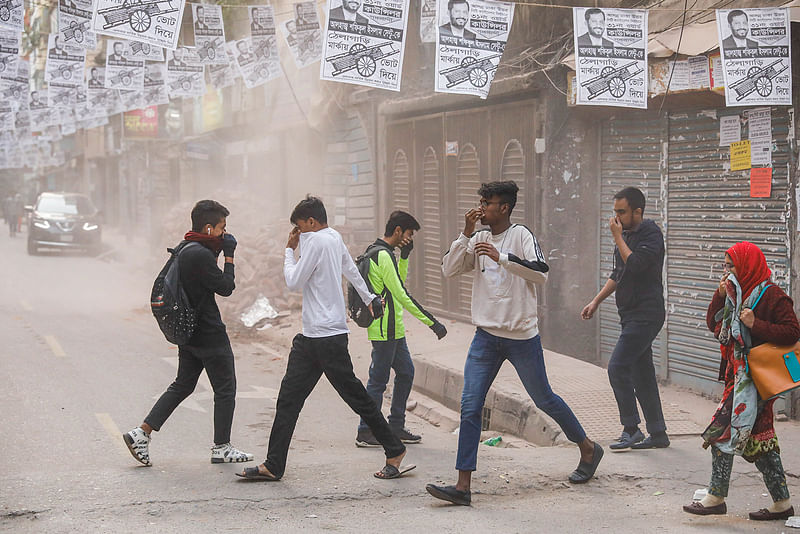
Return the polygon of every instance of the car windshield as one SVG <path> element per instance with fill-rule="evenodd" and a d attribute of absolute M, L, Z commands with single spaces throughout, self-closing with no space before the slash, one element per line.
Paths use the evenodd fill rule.
<path fill-rule="evenodd" d="M 39 212 L 72 215 L 90 215 L 94 214 L 96 210 L 88 197 L 76 195 L 69 195 L 65 196 L 45 196 L 41 197 L 35 210 Z"/>

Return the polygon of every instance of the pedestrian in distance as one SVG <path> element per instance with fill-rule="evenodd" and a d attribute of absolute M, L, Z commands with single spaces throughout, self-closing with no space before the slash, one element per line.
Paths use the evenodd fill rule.
<path fill-rule="evenodd" d="M 784 520 L 794 515 L 774 427 L 773 414 L 774 399 L 762 400 L 750 375 L 746 357 L 750 348 L 767 342 L 780 346 L 793 345 L 800 337 L 800 329 L 791 298 L 771 280 L 771 272 L 762 251 L 752 243 L 740 242 L 728 249 L 725 255 L 725 273 L 709 304 L 706 319 L 708 327 L 720 343 L 721 361 L 719 378 L 725 383 L 722 399 L 708 427 L 702 435 L 704 448 L 711 447 L 712 461 L 711 478 L 706 497 L 683 507 L 685 512 L 698 515 L 720 515 L 728 513 L 726 502 L 734 456 L 740 456 L 755 465 L 762 475 L 773 502 L 772 506 L 748 513 L 751 520 Z"/>
<path fill-rule="evenodd" d="M 5 202 L 5 208 L 6 220 L 8 224 L 10 237 L 14 238 L 19 231 L 20 220 L 23 214 L 24 208 L 21 194 L 18 194 L 8 197 Z"/>
<path fill-rule="evenodd" d="M 662 273 L 665 249 L 662 231 L 652 219 L 644 219 L 645 195 L 636 187 L 625 187 L 614 196 L 614 213 L 609 222 L 609 229 L 615 242 L 614 267 L 603 288 L 582 310 L 581 317 L 585 320 L 591 319 L 602 301 L 614 293 L 621 324 L 621 333 L 608 365 L 608 375 L 616 400 L 623 430 L 617 441 L 608 447 L 613 450 L 665 448 L 670 444 L 663 415 L 653 361 L 652 344 L 662 327 L 665 319 Z M 637 400 L 643 412 L 649 437 L 645 438 L 638 425 L 641 421 L 637 405 Z"/>
<path fill-rule="evenodd" d="M 380 295 L 386 306 L 383 316 L 373 321 L 368 328 L 368 337 L 372 345 L 371 362 L 366 390 L 379 408 L 392 370 L 396 373 L 388 422 L 396 436 L 405 444 L 421 442 L 422 437 L 405 428 L 405 418 L 406 404 L 412 388 L 414 375 L 414 365 L 407 345 L 403 316 L 405 310 L 431 329 L 440 340 L 448 333 L 444 325 L 438 321 L 410 295 L 404 285 L 408 275 L 409 257 L 414 245 L 414 233 L 421 228 L 418 222 L 411 214 L 401 211 L 393 211 L 386 224 L 384 235 L 368 247 L 365 253 L 365 261 L 369 261 L 369 280 L 373 291 Z M 360 447 L 376 447 L 380 445 L 362 418 L 357 431 L 356 445 Z M 395 258 L 393 250 L 400 247 L 400 259 Z"/>
<path fill-rule="evenodd" d="M 270 434 L 266 460 L 256 467 L 248 468 L 236 475 L 249 480 L 278 481 L 284 475 L 290 443 L 302 407 L 324 373 L 341 398 L 363 419 L 385 451 L 386 463 L 374 476 L 381 479 L 395 479 L 416 466 L 400 466 L 407 448 L 394 433 L 360 380 L 355 376 L 348 348 L 348 333 L 346 309 L 342 286 L 343 275 L 354 287 L 375 318 L 382 314 L 381 298 L 370 292 L 338 232 L 328 226 L 325 207 L 320 199 L 309 195 L 294 208 L 289 220 L 294 226 L 288 237 L 284 261 L 284 277 L 289 290 L 302 290 L 302 332 L 294 337 L 288 359 L 286 371 L 280 386 L 275 415 Z M 299 248 L 300 257 L 295 260 L 295 250 Z"/>
<path fill-rule="evenodd" d="M 211 449 L 211 463 L 245 462 L 254 460 L 253 455 L 239 450 L 230 444 L 230 437 L 235 406 L 236 384 L 234 357 L 228 336 L 215 299 L 215 294 L 225 297 L 230 296 L 235 288 L 234 253 L 237 243 L 233 235 L 226 232 L 226 219 L 230 211 L 214 200 L 200 200 L 191 211 L 192 230 L 184 235 L 184 241 L 188 242 L 179 253 L 179 265 L 180 281 L 192 306 L 198 315 L 195 332 L 187 344 L 178 346 L 178 369 L 176 379 L 159 398 L 141 425 L 122 435 L 133 457 L 145 465 L 151 465 L 149 450 L 152 430 L 159 431 L 173 412 L 194 390 L 201 372 L 205 369 L 214 391 L 214 445 Z M 219 269 L 217 260 L 221 251 L 224 256 L 224 270 Z"/>
<path fill-rule="evenodd" d="M 443 274 L 448 277 L 474 271 L 471 308 L 472 320 L 477 329 L 469 349 L 465 365 L 456 466 L 458 477 L 457 485 L 443 486 L 428 484 L 425 489 L 435 497 L 458 505 L 471 505 L 471 475 L 476 468 L 484 402 L 488 391 L 504 361 L 508 360 L 513 365 L 525 388 L 537 407 L 556 421 L 570 441 L 577 444 L 580 450 L 580 463 L 568 479 L 573 483 L 585 483 L 593 477 L 604 453 L 602 447 L 588 438 L 580 423 L 563 399 L 553 392 L 548 382 L 539 332 L 536 295 L 547 280 L 549 267 L 534 234 L 524 225 L 511 223 L 510 217 L 517 200 L 518 186 L 512 181 L 483 183 L 478 192 L 480 204 L 466 213 L 464 230 L 452 244 L 442 263 Z M 479 221 L 490 228 L 475 232 L 475 225 Z"/>

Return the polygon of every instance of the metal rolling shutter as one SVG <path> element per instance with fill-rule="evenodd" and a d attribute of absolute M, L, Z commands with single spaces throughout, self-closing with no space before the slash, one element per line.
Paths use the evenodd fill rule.
<path fill-rule="evenodd" d="M 478 154 L 473 144 L 466 144 L 462 149 L 458 157 L 456 176 L 456 210 L 458 214 L 463 214 L 476 206 L 476 194 L 480 186 L 480 170 Z M 458 276 L 455 311 L 463 318 L 471 318 L 471 309 L 473 273 L 469 272 Z"/>
<path fill-rule="evenodd" d="M 671 115 L 669 119 L 670 140 L 669 155 L 668 203 L 669 207 L 668 281 L 669 374 L 671 381 L 707 392 L 718 388 L 719 349 L 705 322 L 706 309 L 713 291 L 718 286 L 725 249 L 739 241 L 748 240 L 759 246 L 765 254 L 775 282 L 789 292 L 788 203 L 787 149 L 788 116 L 785 108 L 772 108 L 773 141 L 778 151 L 773 151 L 773 174 L 771 198 L 749 198 L 749 171 L 729 171 L 729 148 L 719 146 L 719 120 L 714 111 L 694 112 Z M 738 114 L 737 110 L 727 109 L 720 112 L 727 115 Z"/>
<path fill-rule="evenodd" d="M 422 224 L 424 235 L 423 286 L 424 290 L 423 301 L 425 305 L 436 311 L 442 310 L 444 305 L 444 280 L 441 268 L 442 245 L 441 234 L 441 223 L 442 215 L 441 210 L 439 160 L 433 147 L 426 147 L 423 159 L 423 175 Z"/>
<path fill-rule="evenodd" d="M 410 211 L 410 184 L 409 163 L 405 152 L 399 148 L 395 154 L 392 169 L 393 201 L 394 203 L 393 209 L 398 209 L 406 211 Z"/>
<path fill-rule="evenodd" d="M 614 242 L 608 229 L 608 220 L 613 214 L 614 195 L 624 187 L 633 186 L 642 190 L 646 197 L 645 217 L 654 220 L 663 230 L 661 192 L 662 143 L 666 136 L 666 119 L 609 119 L 602 126 L 601 187 L 601 220 L 599 225 L 601 250 L 599 288 L 605 284 L 613 267 Z M 599 307 L 600 335 L 599 344 L 601 362 L 608 363 L 620 333 L 619 316 L 617 312 L 614 294 Z M 653 345 L 654 363 L 658 374 L 663 375 L 661 367 L 665 335 L 663 330 Z"/>
<path fill-rule="evenodd" d="M 512 214 L 513 222 L 518 222 L 533 227 L 527 219 L 526 206 L 525 181 L 525 159 L 522 146 L 518 140 L 512 139 L 507 144 L 504 151 L 501 166 L 501 180 L 514 180 L 520 189 L 518 195 L 517 202 Z"/>

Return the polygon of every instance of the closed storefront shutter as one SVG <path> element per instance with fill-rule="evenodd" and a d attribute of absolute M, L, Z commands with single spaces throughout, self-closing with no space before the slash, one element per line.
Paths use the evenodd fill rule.
<path fill-rule="evenodd" d="M 444 281 L 441 269 L 442 241 L 441 237 L 442 207 L 442 200 L 440 194 L 441 179 L 439 162 L 435 149 L 429 146 L 425 149 L 422 164 L 423 171 L 422 226 L 424 234 L 423 280 L 424 296 L 424 304 L 437 311 L 444 309 Z"/>
<path fill-rule="evenodd" d="M 472 144 L 466 144 L 459 153 L 456 174 L 456 212 L 463 214 L 476 206 L 476 192 L 480 187 L 480 169 L 478 153 Z M 463 317 L 471 317 L 471 301 L 473 273 L 469 272 L 459 276 L 457 280 L 457 305 L 456 312 Z"/>
<path fill-rule="evenodd" d="M 518 195 L 517 202 L 512 214 L 512 222 L 522 223 L 532 227 L 530 223 L 527 219 L 526 206 L 526 195 L 525 190 L 526 186 L 525 173 L 525 157 L 522 145 L 518 140 L 513 139 L 507 142 L 502 158 L 501 167 L 501 180 L 506 181 L 513 180 L 520 188 Z"/>
<path fill-rule="evenodd" d="M 789 292 L 788 203 L 787 149 L 788 115 L 785 108 L 772 108 L 773 168 L 772 192 L 770 198 L 750 198 L 750 170 L 730 172 L 730 148 L 719 146 L 719 118 L 714 111 L 693 112 L 671 115 L 669 119 L 668 218 L 668 281 L 669 376 L 671 381 L 709 392 L 718 388 L 719 348 L 705 322 L 707 306 L 721 277 L 725 250 L 737 242 L 747 240 L 759 246 L 765 254 L 775 282 Z M 744 115 L 745 111 L 727 109 L 718 111 L 720 115 Z M 747 138 L 746 127 L 742 133 L 742 140 Z"/>
<path fill-rule="evenodd" d="M 410 211 L 410 174 L 408 157 L 403 149 L 398 149 L 395 154 L 392 169 L 393 198 L 394 209 Z"/>
<path fill-rule="evenodd" d="M 646 197 L 645 217 L 654 220 L 663 230 L 662 207 L 660 200 L 661 190 L 662 141 L 666 135 L 666 119 L 610 119 L 602 125 L 601 192 L 601 220 L 599 225 L 601 250 L 599 288 L 605 284 L 613 268 L 614 242 L 608 227 L 609 218 L 613 215 L 614 195 L 624 187 L 633 186 L 642 190 Z M 619 318 L 613 294 L 599 308 L 600 332 L 599 346 L 601 362 L 608 363 L 620 333 Z M 664 330 L 652 346 L 657 374 L 661 374 L 660 368 L 664 351 Z"/>

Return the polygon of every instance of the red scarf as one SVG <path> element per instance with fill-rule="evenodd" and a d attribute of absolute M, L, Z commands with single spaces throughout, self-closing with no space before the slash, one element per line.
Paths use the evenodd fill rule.
<path fill-rule="evenodd" d="M 209 234 L 204 234 L 192 231 L 185 233 L 184 239 L 188 241 L 195 241 L 200 243 L 210 249 L 216 254 L 218 254 L 222 251 L 223 236 L 213 236 Z"/>
<path fill-rule="evenodd" d="M 746 300 L 754 288 L 762 282 L 771 278 L 771 270 L 768 268 L 764 254 L 758 246 L 749 242 L 739 242 L 727 250 L 727 253 L 730 257 L 737 271 L 736 277 L 742 289 L 742 301 Z"/>

